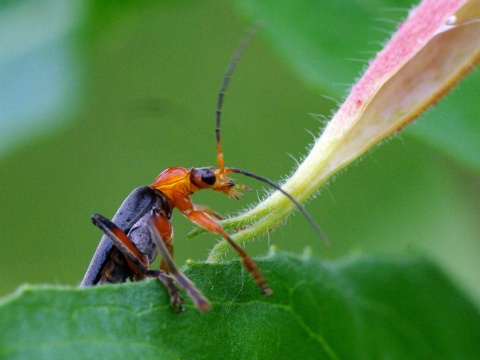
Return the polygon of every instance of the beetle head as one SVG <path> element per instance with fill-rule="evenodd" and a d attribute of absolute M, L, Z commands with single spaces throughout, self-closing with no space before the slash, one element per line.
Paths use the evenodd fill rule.
<path fill-rule="evenodd" d="M 235 184 L 233 180 L 226 175 L 227 173 L 232 172 L 229 168 L 218 169 L 213 167 L 206 167 L 202 168 L 194 168 L 190 170 L 190 181 L 196 186 L 201 189 L 213 189 L 211 190 L 222 192 L 232 199 L 237 200 L 245 195 L 235 189 L 243 189 L 247 191 L 251 191 L 251 189 L 244 185 Z"/>

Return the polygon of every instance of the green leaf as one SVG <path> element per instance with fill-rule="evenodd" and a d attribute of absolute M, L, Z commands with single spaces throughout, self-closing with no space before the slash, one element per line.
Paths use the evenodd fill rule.
<path fill-rule="evenodd" d="M 391 257 L 357 256 L 330 263 L 307 256 L 301 257 L 273 252 L 266 258 L 257 261 L 275 293 L 272 297 L 263 297 L 237 261 L 226 264 L 195 264 L 188 267 L 186 273 L 212 301 L 213 311 L 203 315 L 188 303 L 185 312 L 177 315 L 170 306 L 165 290 L 155 281 L 79 289 L 48 286 L 24 286 L 12 295 L 0 301 L 0 357 L 29 359 L 100 358 L 224 359 L 233 358 L 370 359 L 374 358 L 419 359 L 475 358 L 480 352 L 480 318 L 478 312 L 432 263 L 422 257 L 408 255 Z"/>

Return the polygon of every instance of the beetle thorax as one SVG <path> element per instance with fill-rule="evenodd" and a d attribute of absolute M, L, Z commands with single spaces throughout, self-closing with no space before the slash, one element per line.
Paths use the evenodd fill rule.
<path fill-rule="evenodd" d="M 199 188 L 192 184 L 190 180 L 190 172 L 188 169 L 181 167 L 170 167 L 159 174 L 153 183 L 150 187 L 163 193 L 166 197 L 171 199 L 174 192 L 183 194 L 184 195 L 190 195 Z"/>

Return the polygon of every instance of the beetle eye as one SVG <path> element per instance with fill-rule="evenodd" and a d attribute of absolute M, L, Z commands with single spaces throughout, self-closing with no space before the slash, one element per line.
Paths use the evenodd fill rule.
<path fill-rule="evenodd" d="M 201 180 L 205 183 L 209 185 L 213 185 L 215 183 L 216 179 L 216 178 L 213 172 L 212 172 L 208 170 L 201 175 Z"/>

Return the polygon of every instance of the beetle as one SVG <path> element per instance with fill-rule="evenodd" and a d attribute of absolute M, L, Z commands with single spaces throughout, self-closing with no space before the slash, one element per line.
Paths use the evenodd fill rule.
<path fill-rule="evenodd" d="M 173 260 L 173 228 L 171 222 L 172 213 L 175 208 L 192 222 L 212 233 L 219 234 L 231 245 L 241 258 L 243 266 L 252 276 L 265 295 L 271 295 L 272 291 L 252 258 L 230 236 L 218 221 L 224 219 L 221 215 L 205 206 L 193 204 L 189 196 L 200 190 L 207 189 L 222 192 L 232 199 L 240 199 L 244 195 L 236 189 L 251 191 L 247 186 L 235 184 L 227 175 L 233 173 L 238 173 L 264 182 L 281 192 L 291 200 L 320 235 L 324 236 L 305 209 L 288 193 L 268 179 L 238 168 L 225 167 L 221 141 L 220 125 L 223 99 L 231 76 L 244 50 L 254 34 L 252 29 L 245 37 L 235 53 L 225 73 L 218 97 L 216 113 L 216 157 L 217 167 L 187 168 L 177 166 L 171 167 L 161 172 L 150 186 L 144 186 L 134 189 L 123 202 L 111 221 L 99 214 L 92 215 L 92 222 L 104 232 L 80 286 L 90 286 L 111 283 L 121 283 L 127 280 L 138 281 L 147 278 L 158 278 L 166 287 L 170 296 L 170 302 L 179 312 L 183 310 L 183 301 L 176 284 L 185 290 L 197 308 L 204 312 L 209 310 L 211 306 L 208 300 L 176 266 Z M 159 270 L 149 269 L 156 256 L 159 250 L 163 258 Z"/>

